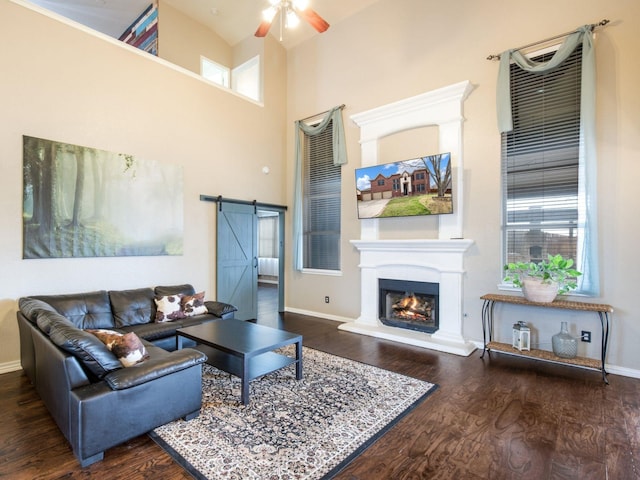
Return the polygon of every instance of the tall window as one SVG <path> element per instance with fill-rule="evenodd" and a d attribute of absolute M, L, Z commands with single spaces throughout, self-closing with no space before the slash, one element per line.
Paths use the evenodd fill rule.
<path fill-rule="evenodd" d="M 525 261 L 537 261 L 547 258 L 547 254 L 561 254 L 567 258 L 578 259 L 578 237 L 582 234 L 578 226 L 578 213 L 583 200 L 579 193 L 580 102 L 581 90 L 582 46 L 578 47 L 560 67 L 546 73 L 531 73 L 523 70 L 514 64 L 511 65 L 511 98 L 514 130 L 502 134 L 502 162 L 504 230 L 504 262 Z M 552 52 L 533 58 L 537 61 L 544 61 L 553 56 Z"/>
<path fill-rule="evenodd" d="M 341 167 L 333 164 L 333 138 L 331 121 L 326 129 L 320 134 L 314 136 L 304 135 L 303 170 L 303 268 L 321 270 L 340 270 L 341 187 Z"/>

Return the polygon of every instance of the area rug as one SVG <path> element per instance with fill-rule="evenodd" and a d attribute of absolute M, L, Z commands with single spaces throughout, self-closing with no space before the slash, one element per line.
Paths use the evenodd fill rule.
<path fill-rule="evenodd" d="M 203 405 L 199 417 L 187 422 L 179 420 L 155 429 L 150 436 L 197 479 L 270 479 L 330 479 L 436 389 L 436 385 L 375 367 L 308 348 L 303 346 L 303 380 L 295 380 L 295 367 L 291 366 L 252 381 L 250 385 L 250 404 L 245 406 L 240 403 L 240 379 L 208 365 L 203 366 Z"/>

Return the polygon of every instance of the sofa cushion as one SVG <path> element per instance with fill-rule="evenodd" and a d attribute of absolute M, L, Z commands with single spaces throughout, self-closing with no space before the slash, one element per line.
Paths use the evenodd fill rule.
<path fill-rule="evenodd" d="M 182 294 L 170 294 L 172 295 L 161 296 L 155 298 L 156 309 L 155 322 L 161 323 L 164 322 L 169 322 L 185 318 L 185 314 L 182 310 L 182 302 L 181 304 Z"/>
<path fill-rule="evenodd" d="M 117 369 L 122 368 L 122 365 L 113 353 L 94 335 L 76 327 L 64 317 L 60 316 L 57 318 L 49 318 L 49 336 L 52 342 L 64 350 L 73 355 L 92 373 L 97 377 L 101 379 L 108 373 Z M 41 312 L 39 316 L 48 316 L 57 315 L 50 312 Z M 40 323 L 40 317 L 37 322 Z"/>
<path fill-rule="evenodd" d="M 190 295 L 184 295 L 181 299 L 181 309 L 185 316 L 186 317 L 190 317 L 203 314 L 208 312 L 207 308 L 204 304 L 205 291 Z"/>
<path fill-rule="evenodd" d="M 158 297 L 178 294 L 185 295 L 193 295 L 196 293 L 194 287 L 189 284 L 180 284 L 182 285 L 164 286 L 155 286 L 155 295 Z"/>
<path fill-rule="evenodd" d="M 127 332 L 135 332 L 138 337 L 151 342 L 158 339 L 174 336 L 178 328 L 181 328 L 181 321 L 176 322 L 171 322 L 153 323 L 130 326 L 120 328 L 119 331 L 126 333 Z"/>
<path fill-rule="evenodd" d="M 72 324 L 81 329 L 94 328 L 112 328 L 115 326 L 108 295 L 105 290 L 91 292 L 72 294 L 41 296 L 33 296 L 31 297 L 45 302 L 52 306 L 57 312 L 67 318 Z"/>
<path fill-rule="evenodd" d="M 154 290 L 150 288 L 142 288 L 138 289 L 114 291 L 109 292 L 110 301 L 116 327 L 128 326 L 152 322 L 155 316 Z"/>
<path fill-rule="evenodd" d="M 114 354 L 124 367 L 129 367 L 141 363 L 150 356 L 139 337 L 133 332 L 124 334 L 111 330 L 100 329 L 86 331 L 94 335 L 105 344 L 108 349 Z"/>

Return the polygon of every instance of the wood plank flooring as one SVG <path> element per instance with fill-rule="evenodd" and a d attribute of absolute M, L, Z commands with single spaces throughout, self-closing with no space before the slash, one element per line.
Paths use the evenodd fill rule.
<path fill-rule="evenodd" d="M 640 380 L 610 374 L 610 386 L 604 384 L 599 373 L 494 354 L 481 360 L 479 350 L 466 358 L 339 331 L 336 322 L 288 313 L 270 319 L 269 324 L 304 335 L 304 345 L 439 384 L 440 388 L 335 477 L 341 480 L 406 479 L 562 479 L 627 480 L 640 479 Z M 104 460 L 84 469 L 80 468 L 65 440 L 32 387 L 20 371 L 0 375 L 0 479 L 187 479 L 192 478 L 145 434 L 106 452 Z"/>

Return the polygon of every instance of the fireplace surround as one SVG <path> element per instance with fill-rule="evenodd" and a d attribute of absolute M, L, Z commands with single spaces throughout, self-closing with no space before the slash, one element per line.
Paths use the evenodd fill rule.
<path fill-rule="evenodd" d="M 354 321 L 341 324 L 339 329 L 460 355 L 469 356 L 476 348 L 475 344 L 463 338 L 463 279 L 465 272 L 463 266 L 464 254 L 474 242 L 467 239 L 446 240 L 430 239 L 417 240 L 352 240 L 351 243 L 360 251 L 361 291 L 361 315 Z M 438 283 L 439 287 L 439 323 L 437 331 L 429 333 L 384 325 L 379 319 L 379 279 L 392 279 L 406 281 Z"/>
<path fill-rule="evenodd" d="M 341 324 L 339 329 L 466 356 L 471 355 L 476 345 L 463 337 L 463 304 L 464 256 L 474 242 L 463 237 L 464 177 L 462 127 L 464 121 L 462 104 L 473 88 L 467 80 L 354 115 L 350 118 L 360 127 L 360 137 L 362 166 L 378 165 L 378 142 L 381 138 L 411 129 L 430 126 L 438 126 L 438 147 L 434 150 L 451 152 L 452 180 L 453 195 L 457 200 L 452 214 L 438 216 L 438 239 L 379 239 L 379 218 L 360 220 L 360 239 L 350 241 L 360 254 L 360 280 L 361 312 L 355 321 Z M 379 279 L 438 283 L 438 328 L 432 332 L 418 331 L 383 324 L 379 318 Z"/>

